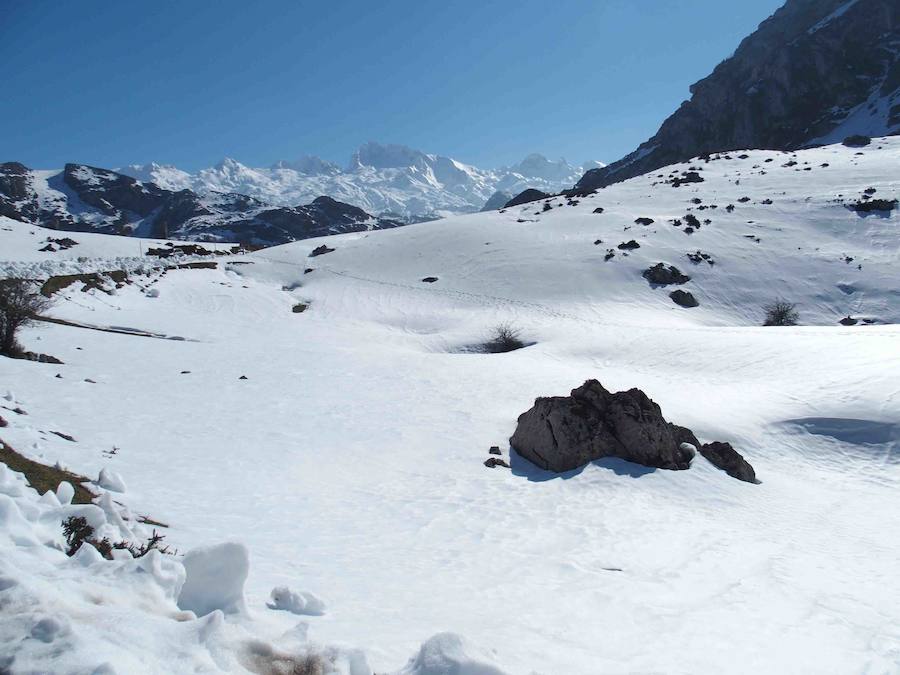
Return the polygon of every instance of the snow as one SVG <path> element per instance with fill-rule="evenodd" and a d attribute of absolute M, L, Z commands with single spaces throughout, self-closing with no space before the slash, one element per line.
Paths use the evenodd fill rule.
<path fill-rule="evenodd" d="M 72 632 L 56 639 L 68 669 L 89 671 L 106 662 L 118 672 L 243 672 L 249 663 L 313 650 L 351 673 L 482 673 L 590 675 L 599 672 L 752 673 L 765 672 L 894 673 L 900 660 L 897 491 L 900 487 L 900 377 L 899 212 L 862 216 L 844 207 L 872 187 L 878 199 L 899 195 L 900 138 L 882 138 L 858 152 L 838 145 L 795 152 L 748 151 L 706 163 L 696 160 L 606 188 L 570 207 L 557 197 L 546 212 L 541 203 L 398 228 L 297 242 L 239 258 L 249 264 L 170 272 L 154 284 L 162 293 L 152 301 L 133 285 L 113 296 L 81 291 L 61 296 L 51 311 L 59 319 L 191 338 L 170 340 L 45 323 L 23 334 L 24 345 L 61 358 L 64 366 L 0 359 L 0 413 L 9 423 L 0 438 L 31 458 L 96 477 L 103 468 L 121 474 L 129 492 L 107 493 L 93 506 L 52 505 L 11 480 L 0 503 L 0 576 L 15 583 L 1 592 L 0 659 L 15 655 L 18 670 L 52 671 L 57 662 L 29 635 L 38 621 L 52 616 Z M 754 466 L 761 484 L 745 485 L 698 459 L 688 471 L 670 472 L 605 460 L 560 477 L 539 471 L 519 458 L 505 442 L 536 396 L 564 394 L 592 376 L 614 391 L 638 386 L 659 403 L 667 419 L 693 429 L 700 439 L 728 441 Z M 242 586 L 246 612 L 196 617 L 177 606 L 186 551 L 239 541 L 252 561 Z M 149 535 L 134 513 L 165 522 L 166 541 L 181 553 L 138 560 L 71 559 L 44 542 L 60 542 L 59 522 L 65 513 L 83 513 L 111 536 Z M 679 266 L 701 306 L 682 309 L 640 275 L 657 261 Z M 312 589 L 328 601 L 327 614 L 301 616 L 267 607 L 273 589 Z M 512 322 L 531 346 L 505 354 L 466 352 L 500 322 Z M 779 295 L 799 304 L 801 326 L 763 329 L 761 306 Z M 0 227 L 0 258 L 47 257 L 14 227 Z M 673 188 L 664 178 L 700 166 L 704 182 Z M 713 221 L 690 234 L 668 222 L 689 213 Z M 241 567 L 226 555 L 227 596 L 234 598 Z M 500 446 L 511 470 L 482 466 L 492 445 Z M 686 259 L 696 249 L 712 254 L 715 266 Z M 626 256 L 616 245 L 631 238 L 642 246 Z M 310 259 L 309 253 L 324 242 L 335 251 Z M 855 327 L 836 323 L 848 313 L 861 320 Z"/>
<path fill-rule="evenodd" d="M 834 11 L 809 28 L 807 32 L 811 35 L 817 32 L 829 24 L 836 19 L 842 16 L 859 1 L 857 0 L 847 0 Z"/>

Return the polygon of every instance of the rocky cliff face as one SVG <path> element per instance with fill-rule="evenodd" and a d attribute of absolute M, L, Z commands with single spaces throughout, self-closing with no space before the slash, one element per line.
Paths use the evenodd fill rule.
<path fill-rule="evenodd" d="M 707 77 L 690 87 L 692 97 L 664 122 L 657 134 L 627 156 L 609 166 L 588 171 L 576 186 L 579 190 L 597 188 L 707 153 L 740 149 L 776 149 L 785 150 L 838 141 L 851 134 L 884 135 L 900 133 L 900 3 L 896 0 L 788 0 Z"/>
<path fill-rule="evenodd" d="M 249 196 L 232 193 L 211 193 L 201 196 L 188 189 L 171 190 L 113 171 L 77 164 L 67 164 L 62 172 L 33 171 L 18 162 L 0 164 L 0 215 L 58 230 L 85 231 L 159 238 L 188 239 L 207 241 L 238 241 L 258 245 L 271 245 L 323 235 L 398 226 L 400 222 L 371 216 L 363 210 L 327 197 L 319 197 L 310 204 L 292 207 L 271 205 Z"/>

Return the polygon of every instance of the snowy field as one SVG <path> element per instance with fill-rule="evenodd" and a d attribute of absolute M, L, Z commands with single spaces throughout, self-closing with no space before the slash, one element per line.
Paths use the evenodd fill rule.
<path fill-rule="evenodd" d="M 900 510 L 900 211 L 860 214 L 844 207 L 874 187 L 873 199 L 900 196 L 900 138 L 887 138 L 859 151 L 838 145 L 793 153 L 751 151 L 708 162 L 697 160 L 606 188 L 570 207 L 562 197 L 512 208 L 389 230 L 299 242 L 220 262 L 218 269 L 175 270 L 154 281 L 122 288 L 112 295 L 70 287 L 58 295 L 52 316 L 91 325 L 126 327 L 188 339 L 165 340 L 42 323 L 22 336 L 27 348 L 59 357 L 65 366 L 0 359 L 0 413 L 9 423 L 0 438 L 31 458 L 96 477 L 102 468 L 117 473 L 126 486 L 114 499 L 167 525 L 165 540 L 181 552 L 233 540 L 250 551 L 245 610 L 227 618 L 178 615 L 170 594 L 180 566 L 159 557 L 158 589 L 132 568 L 140 563 L 72 561 L 27 539 L 46 541 L 63 506 L 37 503 L 16 486 L 16 504 L 41 522 L 20 536 L 8 505 L 0 511 L 0 577 L 17 582 L 0 593 L 19 593 L 0 618 L 0 657 L 15 655 L 12 672 L 84 672 L 108 662 L 116 673 L 257 671 L 246 645 L 334 645 L 340 672 L 451 675 L 509 674 L 684 673 L 894 673 L 900 671 Z M 653 470 L 619 461 L 599 461 L 571 474 L 545 474 L 511 453 L 511 469 L 484 467 L 489 446 L 507 447 L 518 417 L 540 395 L 564 395 L 590 377 L 614 391 L 638 386 L 660 405 L 667 419 L 693 429 L 700 439 L 730 441 L 754 467 L 761 485 L 738 482 L 698 457 L 689 471 Z M 50 232 L 6 220 L 0 232 L 0 275 L 62 255 L 34 252 Z M 81 244 L 65 252 L 75 265 L 134 256 L 136 240 L 73 233 Z M 305 617 L 265 606 L 271 590 L 283 586 L 312 593 L 326 603 L 324 614 Z M 501 322 L 518 327 L 529 347 L 502 355 L 471 352 Z M 778 296 L 797 303 L 802 326 L 762 328 L 763 306 Z M 453 637 L 444 636 L 400 672 L 426 639 L 445 630 L 464 636 L 476 661 L 452 670 Z M 640 272 L 658 262 L 675 265 L 692 279 L 682 286 L 651 288 Z M 55 643 L 34 638 L 34 625 L 44 616 L 66 616 Z M 693 293 L 700 307 L 679 308 L 667 296 L 676 287 Z M 665 181 L 693 168 L 705 180 L 674 187 Z M 693 264 L 685 255 L 698 250 L 715 260 Z M 696 215 L 700 228 L 686 234 L 686 214 Z M 323 242 L 335 251 L 309 258 Z M 639 242 L 627 255 L 617 244 Z"/>

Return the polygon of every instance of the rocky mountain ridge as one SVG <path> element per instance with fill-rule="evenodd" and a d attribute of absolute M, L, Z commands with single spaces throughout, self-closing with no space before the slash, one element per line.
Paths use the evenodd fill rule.
<path fill-rule="evenodd" d="M 895 0 L 789 0 L 749 36 L 742 41 L 732 56 L 718 65 L 710 75 L 691 86 L 691 98 L 664 122 L 657 133 L 633 152 L 608 166 L 587 171 L 575 188 L 592 189 L 618 182 L 677 162 L 714 152 L 748 149 L 791 150 L 836 142 L 852 134 L 882 136 L 900 133 L 900 4 Z"/>

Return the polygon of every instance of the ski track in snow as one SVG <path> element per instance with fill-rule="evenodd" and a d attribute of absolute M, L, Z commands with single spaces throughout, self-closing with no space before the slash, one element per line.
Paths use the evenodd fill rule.
<path fill-rule="evenodd" d="M 0 408 L 9 425 L 0 436 L 23 454 L 96 476 L 103 467 L 122 476 L 128 507 L 168 523 L 167 539 L 181 551 L 233 540 L 246 544 L 251 556 L 246 602 L 253 622 L 226 623 L 276 636 L 297 626 L 297 616 L 265 607 L 273 587 L 306 589 L 327 604 L 325 615 L 304 617 L 312 642 L 361 647 L 375 673 L 398 669 L 431 634 L 457 632 L 510 673 L 891 673 L 900 668 L 900 582 L 894 569 L 900 550 L 900 511 L 892 507 L 900 488 L 900 351 L 897 214 L 862 217 L 831 201 L 876 186 L 876 197 L 897 197 L 900 139 L 878 139 L 863 157 L 840 145 L 796 153 L 797 167 L 783 167 L 791 154 L 755 151 L 747 159 L 701 163 L 706 182 L 673 189 L 652 174 L 535 216 L 542 203 L 391 230 L 303 241 L 241 257 L 247 265 L 172 272 L 154 283 L 155 299 L 134 284 L 111 296 L 68 288 L 50 313 L 63 319 L 189 336 L 198 342 L 150 340 L 54 325 L 31 328 L 23 338 L 29 348 L 59 356 L 64 366 L 0 360 L 0 395 L 8 388 L 27 417 Z M 689 471 L 667 473 L 608 459 L 558 477 L 539 470 L 509 452 L 506 440 L 535 396 L 565 393 L 592 376 L 612 390 L 640 387 L 661 405 L 665 418 L 693 429 L 702 440 L 730 440 L 756 468 L 761 485 L 736 482 L 698 457 Z M 702 305 L 691 311 L 670 303 L 667 288 L 650 288 L 639 272 L 659 260 L 679 266 Z M 508 320 L 534 345 L 505 355 L 459 353 Z M 781 292 L 798 303 L 804 327 L 761 328 L 759 307 Z M 38 237 L 4 220 L 1 258 L 40 261 L 31 251 Z M 74 234 L 88 256 L 113 258 L 127 247 L 114 237 Z M 714 221 L 689 236 L 668 222 L 688 213 Z M 499 444 L 513 469 L 483 467 L 489 446 Z M 166 638 L 190 654 L 219 652 L 184 636 Z M 692 265 L 683 254 L 699 249 L 713 254 L 716 265 Z M 882 323 L 847 327 L 835 324 L 847 312 Z M 455 651 L 454 637 L 429 642 L 442 656 Z M 616 244 L 635 238 L 642 246 L 625 258 Z M 308 252 L 325 241 L 336 251 L 309 259 Z M 194 655 L 197 672 L 233 669 L 209 664 Z M 719 209 L 687 211 L 694 196 Z M 410 665 L 401 675 L 441 675 Z M 50 428 L 73 435 L 75 444 L 47 433 Z M 656 219 L 649 228 L 633 224 L 640 215 Z M 290 312 L 297 301 L 311 304 L 301 315 Z"/>

